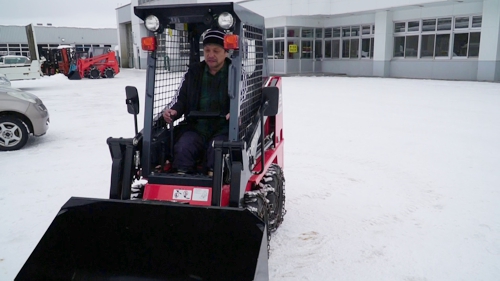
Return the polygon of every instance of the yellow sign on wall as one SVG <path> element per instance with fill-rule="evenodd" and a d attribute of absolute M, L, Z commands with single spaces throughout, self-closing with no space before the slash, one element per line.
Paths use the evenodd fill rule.
<path fill-rule="evenodd" d="M 298 46 L 294 44 L 290 44 L 292 45 L 289 45 L 289 53 L 297 53 L 298 51 Z"/>

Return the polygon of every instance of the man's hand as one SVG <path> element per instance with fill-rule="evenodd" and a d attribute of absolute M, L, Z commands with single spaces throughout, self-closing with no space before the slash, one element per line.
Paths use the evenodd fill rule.
<path fill-rule="evenodd" d="M 173 121 L 172 116 L 176 116 L 177 115 L 177 111 L 172 109 L 168 109 L 163 111 L 163 116 L 164 120 L 168 123 L 172 123 Z"/>
<path fill-rule="evenodd" d="M 227 119 L 225 120 L 229 120 L 230 116 L 230 113 L 228 113 L 225 118 Z"/>

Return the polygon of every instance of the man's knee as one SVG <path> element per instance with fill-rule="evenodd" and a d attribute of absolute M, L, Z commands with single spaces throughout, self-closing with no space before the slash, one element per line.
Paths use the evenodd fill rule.
<path fill-rule="evenodd" d="M 198 134 L 194 132 L 188 131 L 183 134 L 179 139 L 174 146 L 175 151 L 180 152 L 198 150 L 201 144 L 201 140 L 199 135 Z"/>

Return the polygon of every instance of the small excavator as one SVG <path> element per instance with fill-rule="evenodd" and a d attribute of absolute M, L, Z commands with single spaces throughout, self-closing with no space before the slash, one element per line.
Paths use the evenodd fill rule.
<path fill-rule="evenodd" d="M 37 280 L 92 280 L 121 281 L 198 280 L 269 281 L 268 259 L 271 235 L 282 224 L 285 214 L 284 141 L 281 77 L 268 75 L 265 27 L 263 17 L 235 3 L 216 3 L 172 5 L 149 5 L 133 7 L 135 14 L 144 21 L 149 34 L 142 39 L 142 49 L 148 52 L 145 94 L 140 97 L 144 99 L 144 127 L 139 131 L 136 117 L 140 110 L 138 90 L 132 86 L 127 86 L 125 102 L 129 113 L 134 115 L 136 135 L 130 138 L 112 137 L 107 139 L 112 161 L 109 199 L 71 197 L 61 209 L 16 277 L 16 281 Z M 173 103 L 189 65 L 202 60 L 201 47 L 205 31 L 215 27 L 224 30 L 224 46 L 231 61 L 228 73 L 228 93 L 230 100 L 230 111 L 228 141 L 214 141 L 215 158 L 213 174 L 209 175 L 202 171 L 185 174 L 173 172 L 166 164 L 175 160 L 172 150 L 186 118 L 205 119 L 222 118 L 219 112 L 193 112 L 169 125 L 162 117 L 162 111 Z"/>

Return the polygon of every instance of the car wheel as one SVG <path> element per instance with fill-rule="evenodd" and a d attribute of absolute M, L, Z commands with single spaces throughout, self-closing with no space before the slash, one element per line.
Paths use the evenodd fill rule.
<path fill-rule="evenodd" d="M 9 116 L 0 116 L 0 151 L 8 151 L 17 150 L 23 147 L 28 141 L 29 135 L 27 128 L 23 121 L 15 117 Z"/>

